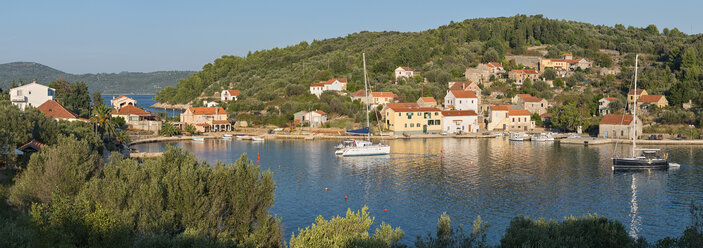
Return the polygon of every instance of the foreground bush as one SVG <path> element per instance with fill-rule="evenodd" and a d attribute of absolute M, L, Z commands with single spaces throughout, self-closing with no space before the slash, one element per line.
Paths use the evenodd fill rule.
<path fill-rule="evenodd" d="M 443 213 L 440 217 L 437 223 L 437 230 L 435 236 L 428 234 L 425 240 L 418 236 L 414 246 L 421 248 L 432 248 L 455 247 L 486 247 L 486 236 L 485 231 L 488 226 L 484 223 L 482 221 L 480 216 L 474 221 L 471 233 L 467 234 L 463 232 L 463 225 L 459 225 L 457 228 L 451 226 L 451 220 L 448 214 Z"/>

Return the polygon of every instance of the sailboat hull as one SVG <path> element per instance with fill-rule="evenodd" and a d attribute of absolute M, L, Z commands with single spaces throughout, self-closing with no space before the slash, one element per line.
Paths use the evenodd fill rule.
<path fill-rule="evenodd" d="M 352 147 L 344 149 L 341 155 L 346 157 L 351 156 L 367 156 L 386 155 L 390 154 L 390 146 L 386 145 L 369 145 L 371 146 L 356 147 Z"/>
<path fill-rule="evenodd" d="M 620 170 L 626 170 L 647 169 L 668 169 L 669 165 L 668 159 L 649 159 L 641 157 L 639 158 L 613 158 L 613 169 Z"/>

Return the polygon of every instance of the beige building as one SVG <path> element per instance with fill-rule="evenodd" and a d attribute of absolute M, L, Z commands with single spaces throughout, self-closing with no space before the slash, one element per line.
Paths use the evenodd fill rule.
<path fill-rule="evenodd" d="M 632 121 L 636 120 L 635 129 L 636 136 L 642 135 L 642 123 L 639 118 L 635 118 L 631 115 L 622 115 L 608 114 L 603 117 L 599 123 L 599 133 L 598 137 L 606 138 L 623 139 L 632 139 L 633 128 Z"/>
<path fill-rule="evenodd" d="M 392 92 L 370 92 L 368 99 L 370 101 L 370 105 L 377 105 L 381 104 L 381 105 L 393 102 L 398 96 Z M 357 100 L 367 105 L 367 98 L 365 90 L 359 90 L 349 95 L 352 100 Z"/>
<path fill-rule="evenodd" d="M 472 133 L 478 132 L 479 128 L 478 121 L 478 115 L 475 111 L 471 110 L 452 110 L 448 111 L 442 111 L 442 128 L 443 132 L 453 134 Z"/>
<path fill-rule="evenodd" d="M 111 99 L 111 101 L 110 101 L 113 108 L 113 109 L 118 110 L 124 107 L 129 106 L 136 106 L 136 100 L 132 98 L 125 96 L 119 96 L 119 97 Z"/>
<path fill-rule="evenodd" d="M 401 67 L 403 66 L 396 68 L 394 72 L 395 76 L 395 79 L 398 80 L 399 78 L 403 78 L 407 79 L 415 76 L 415 72 L 409 67 Z"/>
<path fill-rule="evenodd" d="M 417 104 L 421 107 L 435 107 L 438 105 L 436 100 L 432 97 L 421 97 L 417 100 Z"/>
<path fill-rule="evenodd" d="M 592 67 L 592 62 L 589 61 L 583 58 L 577 59 L 574 60 L 572 55 L 569 53 L 562 54 L 560 59 L 541 59 L 539 69 L 541 73 L 548 67 L 554 68 L 557 72 L 562 71 L 568 72 L 570 71 L 574 71 L 578 68 L 584 70 Z"/>
<path fill-rule="evenodd" d="M 294 113 L 294 122 L 297 124 L 302 124 L 306 123 L 311 127 L 319 127 L 326 123 L 327 123 L 327 118 L 328 116 L 326 112 L 319 110 L 309 112 L 305 111 L 300 111 L 296 113 Z"/>
<path fill-rule="evenodd" d="M 501 63 L 495 62 L 489 62 L 489 63 L 477 65 L 475 68 L 467 68 L 465 72 L 465 76 L 469 81 L 476 82 L 488 82 L 491 76 L 495 76 L 496 78 L 500 78 L 501 73 L 504 73 L 505 71 Z"/>
<path fill-rule="evenodd" d="M 648 110 L 651 108 L 657 106 L 655 107 L 662 108 L 668 106 L 668 102 L 665 96 L 661 95 L 643 95 L 641 96 L 640 96 L 637 103 L 639 107 L 639 109 L 644 110 Z"/>
<path fill-rule="evenodd" d="M 473 91 L 479 100 L 480 102 L 482 90 L 481 89 L 476 82 L 449 82 L 448 85 L 449 90 L 458 90 L 469 91 Z"/>
<path fill-rule="evenodd" d="M 492 130 L 513 131 L 529 131 L 534 129 L 535 125 L 534 121 L 531 120 L 531 116 L 528 110 L 514 110 L 509 106 L 503 105 L 498 106 L 491 106 L 489 112 L 489 122 L 487 126 L 487 130 L 492 131 Z"/>
<path fill-rule="evenodd" d="M 518 94 L 511 99 L 511 102 L 515 105 L 514 109 L 522 109 L 527 110 L 531 113 L 536 113 L 540 115 L 547 112 L 548 107 L 548 103 L 546 99 L 535 97 L 531 95 L 527 94 Z"/>
<path fill-rule="evenodd" d="M 126 124 L 128 128 L 133 129 L 156 132 L 157 134 L 160 130 L 163 124 L 159 121 L 156 121 L 154 115 L 142 109 L 132 105 L 127 105 L 112 111 L 112 117 L 120 117 L 124 119 Z"/>
<path fill-rule="evenodd" d="M 611 102 L 617 101 L 617 98 L 613 97 L 605 97 L 599 100 L 599 102 L 598 111 L 599 115 L 603 116 L 611 113 L 609 106 Z"/>
<path fill-rule="evenodd" d="M 195 125 L 197 132 L 205 132 L 228 131 L 232 130 L 231 124 L 228 119 L 226 111 L 221 107 L 190 107 L 185 112 L 180 115 L 180 120 L 183 126 L 189 125 Z"/>
<path fill-rule="evenodd" d="M 523 80 L 529 79 L 534 82 L 538 78 L 539 74 L 537 71 L 533 70 L 513 70 L 508 73 L 509 78 L 515 81 L 515 84 L 520 85 L 525 81 Z"/>

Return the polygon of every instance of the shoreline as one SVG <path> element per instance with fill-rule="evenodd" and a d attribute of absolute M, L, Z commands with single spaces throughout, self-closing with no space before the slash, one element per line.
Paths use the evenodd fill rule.
<path fill-rule="evenodd" d="M 173 109 L 186 110 L 191 106 L 187 104 L 171 104 L 157 102 L 148 107 L 158 109 Z"/>

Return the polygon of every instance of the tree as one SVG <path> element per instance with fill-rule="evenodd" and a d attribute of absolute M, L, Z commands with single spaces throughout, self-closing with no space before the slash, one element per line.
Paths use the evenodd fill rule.
<path fill-rule="evenodd" d="M 500 59 L 500 55 L 495 49 L 491 47 L 492 48 L 488 48 L 484 54 L 482 61 L 485 63 L 486 63 L 499 60 Z"/>
<path fill-rule="evenodd" d="M 160 135 L 165 136 L 171 136 L 175 135 L 179 133 L 179 130 L 175 127 L 169 122 L 165 122 L 162 127 L 160 131 Z"/>
<path fill-rule="evenodd" d="M 62 78 L 49 84 L 48 86 L 55 89 L 55 97 L 63 106 L 79 115 L 83 117 L 88 117 L 90 114 L 90 108 L 91 100 L 87 85 L 82 82 L 78 82 L 70 83 Z"/>
<path fill-rule="evenodd" d="M 390 247 L 397 243 L 404 236 L 404 232 L 398 228 L 394 229 L 389 225 L 382 223 L 373 236 L 369 236 L 368 230 L 373 223 L 374 219 L 368 212 L 368 207 L 364 206 L 359 212 L 354 212 L 348 209 L 345 217 L 336 216 L 328 221 L 321 216 L 317 217 L 313 225 L 304 229 L 299 229 L 299 235 L 292 234 L 290 241 L 290 247 Z"/>
<path fill-rule="evenodd" d="M 451 221 L 449 215 L 445 213 L 443 213 L 438 220 L 435 237 L 428 233 L 426 238 L 422 239 L 419 235 L 414 245 L 419 248 L 428 248 L 459 247 L 487 247 L 486 242 L 486 236 L 485 232 L 488 226 L 482 222 L 480 215 L 473 223 L 473 228 L 469 234 L 464 233 L 462 224 L 455 228 L 451 226 Z"/>
<path fill-rule="evenodd" d="M 553 67 L 547 67 L 542 74 L 542 77 L 546 79 L 547 80 L 554 80 L 556 77 L 556 73 Z"/>
<path fill-rule="evenodd" d="M 622 224 L 617 221 L 608 219 L 594 214 L 576 218 L 572 216 L 567 218 L 562 222 L 547 221 L 542 219 L 534 221 L 524 217 L 516 217 L 512 219 L 500 242 L 502 247 L 636 247 L 636 242 L 630 237 Z"/>
<path fill-rule="evenodd" d="M 553 81 L 553 85 L 556 87 L 564 88 L 565 84 L 564 86 L 564 82 L 561 78 L 557 78 Z"/>
<path fill-rule="evenodd" d="M 112 137 L 115 137 L 115 123 L 112 118 L 111 112 L 111 108 L 104 105 L 97 105 L 93 110 L 93 115 L 91 118 L 91 122 L 92 122 L 99 126 L 102 130 L 107 136 L 108 140 L 111 140 Z"/>
<path fill-rule="evenodd" d="M 586 130 L 589 124 L 583 117 L 576 106 L 572 104 L 568 104 L 566 105 L 561 105 L 555 108 L 553 112 L 553 116 L 551 119 L 552 126 L 567 131 L 575 131 L 578 126 L 582 126 Z"/>
<path fill-rule="evenodd" d="M 194 125 L 190 124 L 189 124 L 184 127 L 184 131 L 191 134 L 195 134 L 197 130 L 196 129 Z"/>
<path fill-rule="evenodd" d="M 94 92 L 91 96 L 92 101 L 93 105 L 103 105 L 104 99 L 102 96 L 103 95 L 99 92 Z"/>

